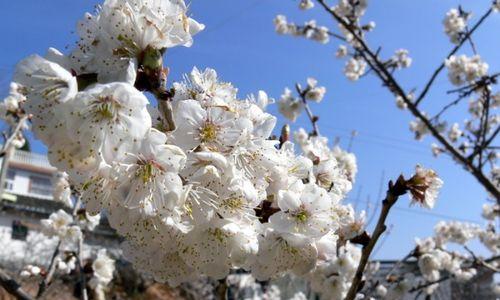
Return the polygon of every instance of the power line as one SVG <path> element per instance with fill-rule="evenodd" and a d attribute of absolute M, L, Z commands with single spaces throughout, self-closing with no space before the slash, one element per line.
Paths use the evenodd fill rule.
<path fill-rule="evenodd" d="M 224 19 L 220 22 L 210 27 L 206 30 L 202 36 L 205 36 L 212 32 L 216 31 L 232 21 L 236 18 L 247 13 L 263 3 L 265 1 L 261 0 L 258 0 L 253 2 L 248 6 L 239 10 L 234 14 L 231 15 Z"/>
<path fill-rule="evenodd" d="M 221 21 L 209 27 L 205 30 L 200 33 L 197 37 L 197 41 L 201 40 L 204 37 L 218 30 L 238 17 L 243 15 L 247 13 L 262 4 L 263 4 L 264 0 L 257 0 L 253 2 L 250 5 L 239 10 L 235 13 L 231 15 L 230 15 Z M 178 51 L 178 48 L 174 48 L 169 50 L 169 55 L 170 57 Z"/>
<path fill-rule="evenodd" d="M 417 147 L 423 147 L 423 146 L 416 144 L 415 144 L 413 140 L 401 139 L 382 135 L 371 133 L 371 132 L 356 130 L 357 135 L 360 136 L 365 136 L 377 139 L 383 140 L 392 141 Z M 328 124 L 322 124 L 321 126 L 329 128 L 333 130 L 342 131 L 351 134 L 353 130 L 351 129 L 335 127 Z"/>
<path fill-rule="evenodd" d="M 357 135 L 353 142 L 359 141 L 363 143 L 377 144 L 384 147 L 390 148 L 407 152 L 414 152 L 412 153 L 428 156 L 431 154 L 430 147 L 422 144 L 416 144 L 411 140 L 399 139 L 371 133 L 364 131 L 360 131 L 356 130 Z M 329 129 L 339 136 L 347 139 L 348 140 L 352 138 L 352 134 L 353 130 L 335 127 L 327 124 L 321 124 L 320 127 L 324 128 Z"/>
<path fill-rule="evenodd" d="M 398 206 L 393 206 L 392 210 L 393 209 L 399 212 L 409 213 L 418 215 L 422 215 L 427 216 L 451 220 L 481 224 L 481 222 L 480 221 L 464 218 L 438 213 L 433 212 L 429 211 L 425 211 L 407 208 L 402 207 Z M 376 203 L 372 201 L 360 200 L 362 202 L 367 203 L 371 205 L 376 205 Z M 347 198 L 345 199 L 351 201 L 356 200 L 352 198 Z"/>
<path fill-rule="evenodd" d="M 398 145 L 388 142 L 382 140 L 372 139 L 365 137 L 359 137 L 354 141 L 357 141 L 363 143 L 372 145 L 373 144 L 387 148 L 389 148 L 403 152 L 410 152 L 415 154 L 424 155 L 428 157 L 430 156 L 430 147 L 429 149 L 428 147 L 429 151 L 424 151 L 423 148 L 421 149 L 412 148 L 411 146 L 407 145 Z M 339 136 L 349 138 L 349 136 L 344 134 L 340 134 Z"/>
<path fill-rule="evenodd" d="M 454 220 L 459 221 L 480 224 L 481 222 L 477 220 L 467 219 L 468 218 L 454 217 L 449 215 L 432 212 L 425 212 L 417 210 L 410 209 L 408 208 L 399 207 L 395 207 L 393 208 L 397 210 L 403 212 L 415 214 L 424 215 L 430 216 L 438 218 L 442 218 L 450 220 Z"/>

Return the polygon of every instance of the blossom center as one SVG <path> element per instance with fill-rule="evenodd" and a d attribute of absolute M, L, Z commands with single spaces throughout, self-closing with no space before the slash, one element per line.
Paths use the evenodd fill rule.
<path fill-rule="evenodd" d="M 218 129 L 216 125 L 212 123 L 207 123 L 201 128 L 200 133 L 200 137 L 203 143 L 204 142 L 212 142 L 216 140 L 217 136 L 217 129 Z"/>
<path fill-rule="evenodd" d="M 294 216 L 297 222 L 301 223 L 305 223 L 307 220 L 309 216 L 309 213 L 305 210 L 301 209 L 303 210 L 301 210 L 294 214 Z"/>
<path fill-rule="evenodd" d="M 132 39 L 120 34 L 119 36 L 118 34 L 117 40 L 121 42 L 122 46 L 122 47 L 114 49 L 113 50 L 113 55 L 124 58 L 132 58 L 136 56 L 136 55 L 140 50 L 140 48 Z"/>
<path fill-rule="evenodd" d="M 113 117 L 113 113 L 111 109 L 110 104 L 103 104 L 101 105 L 100 105 L 97 111 L 98 114 L 102 117 L 106 119 L 112 119 Z"/>
<path fill-rule="evenodd" d="M 156 170 L 157 170 L 159 166 L 152 161 L 148 161 L 146 162 L 139 162 L 139 168 L 136 173 L 136 176 L 141 178 L 143 182 L 145 184 L 149 182 L 155 177 L 156 177 Z"/>
<path fill-rule="evenodd" d="M 238 209 L 243 207 L 244 203 L 243 199 L 241 198 L 229 198 L 224 201 L 224 205 L 232 209 Z"/>
<path fill-rule="evenodd" d="M 110 96 L 106 96 L 104 97 L 100 97 L 97 102 L 96 105 L 97 107 L 95 112 L 97 116 L 103 119 L 110 119 L 108 120 L 114 119 L 120 106 L 118 102 Z"/>

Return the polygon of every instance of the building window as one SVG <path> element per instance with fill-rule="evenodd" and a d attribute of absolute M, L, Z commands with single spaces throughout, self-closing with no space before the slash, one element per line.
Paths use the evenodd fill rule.
<path fill-rule="evenodd" d="M 7 175 L 4 187 L 7 191 L 12 191 L 13 189 L 14 182 L 16 173 L 15 170 L 9 169 L 8 168 Z"/>
<path fill-rule="evenodd" d="M 37 176 L 30 176 L 30 180 L 29 193 L 39 195 L 47 196 L 51 196 L 52 194 L 52 189 L 53 191 L 51 179 L 47 177 Z"/>
<path fill-rule="evenodd" d="M 12 229 L 11 238 L 17 240 L 26 240 L 26 239 L 28 232 L 28 228 L 24 225 L 23 225 L 21 221 L 17 220 L 14 220 L 12 224 Z"/>

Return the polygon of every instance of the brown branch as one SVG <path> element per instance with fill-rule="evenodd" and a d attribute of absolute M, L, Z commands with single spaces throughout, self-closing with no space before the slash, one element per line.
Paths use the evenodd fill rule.
<path fill-rule="evenodd" d="M 7 274 L 4 270 L 0 269 L 0 286 L 1 286 L 10 294 L 21 300 L 34 300 L 34 298 L 29 294 L 23 290 L 20 284 Z"/>
<path fill-rule="evenodd" d="M 217 300 L 226 300 L 229 298 L 227 297 L 228 287 L 227 280 L 225 279 L 221 279 L 223 280 L 219 280 L 219 283 L 215 289 L 215 293 L 216 297 Z"/>
<path fill-rule="evenodd" d="M 468 96 L 474 92 L 478 90 L 482 89 L 489 85 L 497 83 L 497 79 L 500 75 L 500 73 L 494 73 L 496 74 L 484 76 L 480 79 L 474 82 L 459 88 L 453 89 L 446 92 L 447 94 L 458 93 L 463 97 Z"/>
<path fill-rule="evenodd" d="M 464 249 L 471 255 L 473 259 L 472 263 L 473 265 L 482 266 L 496 273 L 500 273 L 500 269 L 499 269 L 494 266 L 490 264 L 484 260 L 478 257 L 477 256 L 470 248 L 465 245 L 464 244 Z"/>
<path fill-rule="evenodd" d="M 483 106 L 484 115 L 483 126 L 479 128 L 482 129 L 482 133 L 480 135 L 478 139 L 478 146 L 482 149 L 484 149 L 485 143 L 487 139 L 487 136 L 489 129 L 490 107 L 491 94 L 489 89 L 485 88 L 483 92 L 484 94 L 484 108 Z M 483 150 L 481 150 L 480 153 L 480 158 L 478 164 L 478 168 L 482 169 L 483 165 L 483 159 L 482 161 L 483 154 Z"/>
<path fill-rule="evenodd" d="M 380 237 L 385 231 L 387 227 L 385 223 L 391 209 L 398 199 L 398 198 L 406 193 L 406 182 L 402 176 L 400 176 L 394 185 L 391 180 L 385 199 L 382 202 L 382 207 L 377 224 L 369 241 L 366 246 L 363 247 L 361 259 L 347 295 L 345 299 L 348 300 L 354 300 L 361 286 L 363 274 L 371 254 Z"/>
<path fill-rule="evenodd" d="M 47 288 L 51 283 L 56 269 L 56 265 L 55 261 L 59 253 L 62 242 L 60 241 L 59 241 L 53 253 L 49 266 L 47 274 L 44 279 L 40 282 L 38 291 L 36 297 L 37 298 L 38 298 L 42 297 L 44 293 L 45 293 Z"/>
<path fill-rule="evenodd" d="M 447 140 L 424 114 L 417 108 L 418 100 L 423 99 L 437 76 L 444 67 L 444 62 L 433 75 L 422 93 L 415 102 L 409 99 L 406 93 L 393 76 L 366 43 L 363 38 L 359 36 L 358 32 L 345 19 L 341 17 L 332 9 L 326 4 L 325 0 L 316 0 L 334 19 L 348 30 L 353 36 L 356 41 L 356 45 L 357 49 L 361 55 L 391 92 L 401 97 L 407 106 L 409 111 L 427 127 L 430 132 L 454 158 L 474 176 L 496 200 L 500 204 L 500 191 L 492 181 L 478 168 Z M 489 9 L 466 35 L 471 35 L 484 21 L 492 12 L 492 9 Z M 464 40 L 448 55 L 450 56 L 457 52 Z"/>

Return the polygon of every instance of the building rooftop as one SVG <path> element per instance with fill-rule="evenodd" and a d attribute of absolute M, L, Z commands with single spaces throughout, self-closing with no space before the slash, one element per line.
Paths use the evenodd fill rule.
<path fill-rule="evenodd" d="M 15 167 L 32 169 L 35 171 L 39 171 L 49 173 L 53 173 L 57 171 L 57 169 L 51 165 L 46 155 L 25 151 L 20 150 L 16 150 L 14 154 L 11 159 L 10 164 Z"/>

